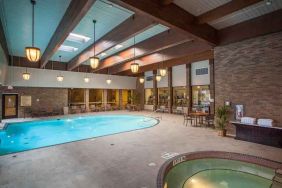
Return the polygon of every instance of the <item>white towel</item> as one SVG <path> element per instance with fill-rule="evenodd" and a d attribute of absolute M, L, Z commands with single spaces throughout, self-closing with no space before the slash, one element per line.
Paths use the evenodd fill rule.
<path fill-rule="evenodd" d="M 250 124 L 255 124 L 256 122 L 256 118 L 248 117 L 242 117 L 241 119 L 241 123 Z"/>
<path fill-rule="evenodd" d="M 270 127 L 274 126 L 273 125 L 273 120 L 271 119 L 258 119 L 257 124 L 261 126 Z"/>

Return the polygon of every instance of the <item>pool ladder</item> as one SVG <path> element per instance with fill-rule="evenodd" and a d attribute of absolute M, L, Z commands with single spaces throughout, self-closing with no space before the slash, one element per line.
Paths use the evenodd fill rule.
<path fill-rule="evenodd" d="M 275 173 L 275 175 L 272 181 L 272 186 L 271 184 L 270 188 L 282 188 L 282 169 L 277 169 Z"/>

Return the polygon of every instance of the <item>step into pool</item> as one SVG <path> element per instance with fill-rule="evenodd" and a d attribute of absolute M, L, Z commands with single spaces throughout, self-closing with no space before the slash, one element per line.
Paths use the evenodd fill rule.
<path fill-rule="evenodd" d="M 3 155 L 18 152 L 65 143 L 70 142 L 102 136 L 120 133 L 130 131 L 152 127 L 158 123 L 156 119 L 149 117 L 133 115 L 98 115 L 94 116 L 87 116 L 58 119 L 40 120 L 27 122 L 13 123 L 8 123 L 0 133 L 0 155 Z"/>

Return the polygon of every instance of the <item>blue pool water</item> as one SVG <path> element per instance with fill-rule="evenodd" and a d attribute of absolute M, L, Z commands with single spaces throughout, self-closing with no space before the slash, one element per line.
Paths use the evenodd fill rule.
<path fill-rule="evenodd" d="M 35 121 L 28 122 L 12 123 L 8 124 L 4 130 L 0 131 L 0 155 L 29 150 L 37 148 L 49 146 L 96 137 L 129 131 L 146 128 L 156 125 L 159 122 L 153 118 L 141 116 L 125 115 L 100 115 L 98 116 L 92 116 L 76 117 L 65 119 L 55 119 Z"/>

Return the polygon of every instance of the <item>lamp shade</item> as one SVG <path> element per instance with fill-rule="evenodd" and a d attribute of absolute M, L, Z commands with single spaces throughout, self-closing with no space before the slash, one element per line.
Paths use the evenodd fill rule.
<path fill-rule="evenodd" d="M 156 79 L 158 82 L 161 81 L 161 77 L 162 79 L 161 75 L 156 75 Z"/>
<path fill-rule="evenodd" d="M 31 73 L 25 72 L 22 74 L 23 80 L 29 80 L 31 75 L 29 74 Z"/>
<path fill-rule="evenodd" d="M 96 69 L 99 65 L 99 63 L 100 59 L 98 57 L 94 56 L 90 58 L 90 65 L 92 69 Z"/>
<path fill-rule="evenodd" d="M 166 74 L 167 72 L 167 70 L 163 68 L 164 69 L 159 69 L 160 74 L 163 78 Z"/>
<path fill-rule="evenodd" d="M 137 63 L 132 63 L 131 65 L 131 69 L 132 73 L 137 73 L 139 69 L 139 64 Z"/>
<path fill-rule="evenodd" d="M 84 80 L 85 83 L 89 83 L 90 79 L 91 78 L 85 77 Z"/>
<path fill-rule="evenodd" d="M 111 84 L 112 81 L 109 77 L 106 81 L 106 82 L 108 85 Z"/>
<path fill-rule="evenodd" d="M 139 81 L 142 85 L 143 84 L 145 80 L 142 76 L 140 79 L 139 77 Z"/>
<path fill-rule="evenodd" d="M 39 61 L 40 57 L 40 49 L 35 47 L 26 47 L 25 49 L 26 57 L 30 62 L 34 62 L 34 63 Z"/>
<path fill-rule="evenodd" d="M 57 76 L 57 81 L 62 82 L 64 78 L 62 75 L 58 75 L 60 76 Z"/>

